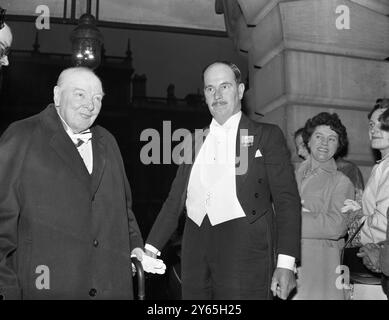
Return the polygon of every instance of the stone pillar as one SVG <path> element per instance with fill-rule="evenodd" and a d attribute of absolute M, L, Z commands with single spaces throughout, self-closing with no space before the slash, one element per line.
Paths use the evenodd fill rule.
<path fill-rule="evenodd" d="M 294 1 L 276 0 L 223 0 L 227 29 L 239 51 L 248 53 L 250 88 L 246 94 L 249 116 L 259 120 L 257 113 L 265 114 L 261 121 L 276 123 L 282 128 L 287 138 L 289 146 L 293 150 L 293 132 L 304 124 L 307 119 L 322 111 L 337 112 L 347 129 L 350 142 L 348 158 L 359 165 L 366 179 L 374 160 L 368 139 L 368 124 L 367 115 L 377 98 L 389 95 L 389 44 L 389 0 L 298 0 Z"/>

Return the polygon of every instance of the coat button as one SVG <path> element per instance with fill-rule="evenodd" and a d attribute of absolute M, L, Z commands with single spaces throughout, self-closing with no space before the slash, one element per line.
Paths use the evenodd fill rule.
<path fill-rule="evenodd" d="M 252 215 L 256 215 L 256 210 L 252 210 Z"/>
<path fill-rule="evenodd" d="M 89 294 L 91 297 L 95 297 L 97 293 L 97 290 L 95 288 L 91 288 L 93 289 L 90 289 Z"/>
<path fill-rule="evenodd" d="M 96 247 L 100 244 L 99 243 L 97 239 L 94 239 L 93 242 L 93 246 Z"/>
<path fill-rule="evenodd" d="M 258 198 L 259 196 L 259 194 L 257 193 L 255 193 L 255 198 Z"/>
<path fill-rule="evenodd" d="M 262 183 L 262 178 L 259 178 L 258 181 L 258 183 Z"/>

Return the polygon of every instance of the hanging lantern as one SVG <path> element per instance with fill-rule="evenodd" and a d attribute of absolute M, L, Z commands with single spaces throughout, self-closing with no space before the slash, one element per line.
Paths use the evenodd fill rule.
<path fill-rule="evenodd" d="M 74 66 L 82 66 L 87 67 L 93 69 L 97 68 L 100 64 L 101 60 L 101 48 L 103 40 L 103 37 L 96 25 L 96 20 L 92 14 L 86 13 L 80 17 L 78 26 L 73 30 L 70 37 L 72 44 L 72 62 Z"/>

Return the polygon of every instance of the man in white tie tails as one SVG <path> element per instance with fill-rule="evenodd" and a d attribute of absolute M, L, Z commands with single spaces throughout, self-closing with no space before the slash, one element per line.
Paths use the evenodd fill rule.
<path fill-rule="evenodd" d="M 69 68 L 62 72 L 54 89 L 54 103 L 35 116 L 11 124 L 0 138 L 0 299 L 133 299 L 131 260 L 130 255 L 134 255 L 141 261 L 145 271 L 163 274 L 165 267 L 161 260 L 151 259 L 143 254 L 143 241 L 131 205 L 131 192 L 118 146 L 113 136 L 106 129 L 93 124 L 102 107 L 103 92 L 101 80 L 88 68 Z"/>
<path fill-rule="evenodd" d="M 275 125 L 256 123 L 245 116 L 241 111 L 241 101 L 244 91 L 244 85 L 241 81 L 241 75 L 237 66 L 229 62 L 215 62 L 205 68 L 203 75 L 205 99 L 213 118 L 204 142 L 192 137 L 195 152 L 190 162 L 180 165 L 168 196 L 146 241 L 146 253 L 153 257 L 157 257 L 177 226 L 179 217 L 185 205 L 187 213 L 182 243 L 182 299 L 272 299 L 271 293 L 285 300 L 296 285 L 294 270 L 295 261 L 300 258 L 300 201 L 288 150 L 281 130 Z"/>

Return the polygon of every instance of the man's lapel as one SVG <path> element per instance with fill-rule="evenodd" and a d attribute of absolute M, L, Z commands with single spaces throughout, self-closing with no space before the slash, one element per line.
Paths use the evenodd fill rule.
<path fill-rule="evenodd" d="M 67 135 L 53 104 L 50 104 L 41 114 L 44 127 L 47 131 L 48 142 L 50 146 L 54 150 L 69 169 L 85 186 L 89 191 L 90 176 L 81 157 L 69 136 Z"/>
<path fill-rule="evenodd" d="M 238 193 L 242 187 L 248 175 L 249 170 L 251 163 L 255 157 L 255 153 L 258 148 L 258 138 L 251 120 L 246 116 L 242 113 L 241 119 L 239 123 L 237 135 L 236 140 L 236 161 L 235 165 L 236 169 L 236 188 Z"/>
<path fill-rule="evenodd" d="M 49 130 L 49 137 L 51 134 L 51 138 L 49 142 L 50 145 L 63 161 L 71 170 L 78 179 L 88 188 L 90 181 L 90 177 L 84 163 L 75 146 L 68 135 L 66 133 L 64 129 L 60 119 L 53 105 L 51 105 L 45 109 L 42 114 L 44 123 Z"/>
<path fill-rule="evenodd" d="M 92 197 L 96 193 L 101 181 L 102 176 L 105 168 L 106 160 L 106 147 L 104 138 L 101 134 L 97 127 L 91 127 L 92 134 L 92 138 L 93 158 L 93 169 L 92 176 L 91 193 Z"/>

